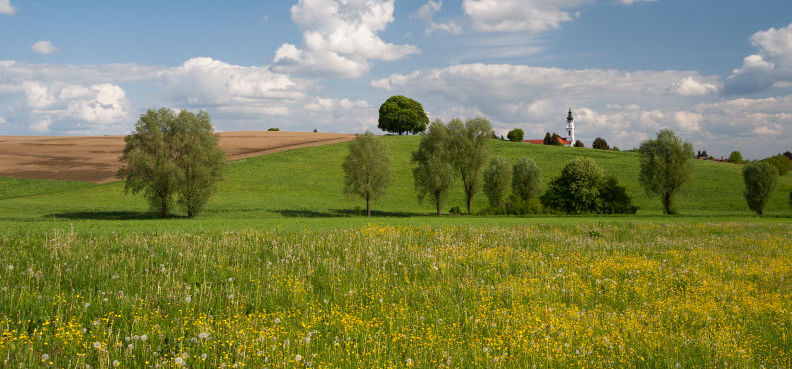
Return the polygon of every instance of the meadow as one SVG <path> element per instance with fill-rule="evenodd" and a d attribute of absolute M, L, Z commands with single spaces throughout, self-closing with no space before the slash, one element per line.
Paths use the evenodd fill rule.
<path fill-rule="evenodd" d="M 417 147 L 418 137 L 383 137 L 390 146 L 395 179 L 386 196 L 373 204 L 374 218 L 361 217 L 362 201 L 341 195 L 344 143 L 288 151 L 232 162 L 207 210 L 192 220 L 179 213 L 165 220 L 157 219 L 140 196 L 125 195 L 122 184 L 0 179 L 0 367 L 131 368 L 225 368 L 492 367 L 497 368 L 636 367 L 641 368 L 792 367 L 792 221 L 788 200 L 792 175 L 782 177 L 765 217 L 754 217 L 743 200 L 740 165 L 696 161 L 692 182 L 679 197 L 680 216 L 662 216 L 660 200 L 647 196 L 637 183 L 638 159 L 635 153 L 597 151 L 493 141 L 492 152 L 514 162 L 520 157 L 533 158 L 542 169 L 547 184 L 570 158 L 587 155 L 625 184 L 639 210 L 636 215 L 499 217 L 495 216 L 434 216 L 432 203 L 419 203 L 412 187 L 410 152 Z M 462 190 L 456 187 L 443 210 L 463 204 Z M 487 206 L 481 194 L 474 201 L 474 210 Z"/>

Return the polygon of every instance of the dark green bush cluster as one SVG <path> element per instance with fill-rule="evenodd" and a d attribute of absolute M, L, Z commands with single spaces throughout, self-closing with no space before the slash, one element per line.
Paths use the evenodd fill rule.
<path fill-rule="evenodd" d="M 567 163 L 562 170 L 561 175 L 553 180 L 541 198 L 541 203 L 547 208 L 566 213 L 575 214 L 592 213 L 611 214 L 622 213 L 633 214 L 638 210 L 632 205 L 630 196 L 626 192 L 626 188 L 618 183 L 617 179 L 612 176 L 606 176 L 604 172 L 593 160 L 586 158 L 577 158 Z"/>

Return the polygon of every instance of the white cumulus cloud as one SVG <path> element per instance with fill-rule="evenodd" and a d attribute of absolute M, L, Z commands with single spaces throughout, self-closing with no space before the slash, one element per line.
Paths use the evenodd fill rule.
<path fill-rule="evenodd" d="M 758 53 L 750 55 L 744 58 L 742 66 L 734 70 L 727 80 L 725 86 L 725 92 L 731 94 L 745 94 L 765 91 L 780 82 L 792 82 L 792 23 L 786 27 L 777 29 L 773 28 L 755 33 L 751 38 L 752 44 L 758 49 Z"/>
<path fill-rule="evenodd" d="M 574 20 L 574 15 L 571 10 L 590 1 L 591 0 L 463 0 L 462 9 L 470 17 L 476 30 L 488 32 L 504 32 L 523 31 L 540 32 L 558 28 L 562 23 Z"/>
<path fill-rule="evenodd" d="M 10 0 L 0 0 L 0 14 L 9 15 L 14 15 L 16 12 L 16 10 L 11 3 Z"/>
<path fill-rule="evenodd" d="M 364 100 L 337 99 L 329 98 L 317 97 L 312 101 L 304 105 L 304 108 L 309 111 L 316 112 L 330 112 L 340 110 L 363 109 L 369 108 L 369 103 Z"/>
<path fill-rule="evenodd" d="M 31 46 L 32 51 L 36 54 L 42 55 L 46 55 L 54 53 L 57 49 L 51 41 L 42 40 L 35 43 Z"/>
<path fill-rule="evenodd" d="M 715 83 L 700 82 L 691 77 L 686 77 L 681 80 L 673 83 L 669 90 L 670 93 L 677 94 L 683 96 L 701 96 L 713 94 L 717 94 L 721 88 Z"/>
<path fill-rule="evenodd" d="M 292 20 L 299 26 L 303 33 L 303 42 L 302 49 L 287 43 L 282 45 L 276 52 L 274 60 L 274 70 L 282 72 L 294 72 L 313 75 L 332 75 L 353 78 L 361 76 L 369 71 L 371 60 L 394 61 L 419 52 L 417 47 L 410 45 L 398 45 L 386 42 L 377 35 L 393 22 L 394 0 L 300 0 L 291 10 Z"/>

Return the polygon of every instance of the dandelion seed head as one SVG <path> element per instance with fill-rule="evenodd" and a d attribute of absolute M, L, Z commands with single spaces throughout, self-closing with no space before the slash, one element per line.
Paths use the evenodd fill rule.
<path fill-rule="evenodd" d="M 299 362 L 300 361 L 302 360 L 302 356 L 300 354 L 296 354 L 298 355 L 295 355 L 295 361 Z"/>
<path fill-rule="evenodd" d="M 101 349 L 102 345 L 100 341 L 99 343 L 98 341 L 93 343 L 93 347 L 96 349 Z"/>

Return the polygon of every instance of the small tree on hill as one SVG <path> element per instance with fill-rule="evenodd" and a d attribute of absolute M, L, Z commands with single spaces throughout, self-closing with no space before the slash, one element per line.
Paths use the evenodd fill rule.
<path fill-rule="evenodd" d="M 362 197 L 366 202 L 367 216 L 371 216 L 370 202 L 375 200 L 384 194 L 392 179 L 388 149 L 387 145 L 382 141 L 377 139 L 372 133 L 367 131 L 364 135 L 358 134 L 355 139 L 349 143 L 349 154 L 344 158 L 343 166 L 345 177 L 344 193 L 352 196 L 357 195 Z"/>
<path fill-rule="evenodd" d="M 788 151 L 787 151 L 782 154 L 791 160 L 792 160 L 792 152 Z"/>
<path fill-rule="evenodd" d="M 401 135 L 404 133 L 417 133 L 424 132 L 429 122 L 429 120 L 421 104 L 414 100 L 400 95 L 391 97 L 382 104 L 379 110 L 379 119 L 378 128 L 386 132 L 397 133 Z"/>
<path fill-rule="evenodd" d="M 775 188 L 778 177 L 777 170 L 769 163 L 763 161 L 759 161 L 746 165 L 743 169 L 743 176 L 746 188 L 745 189 L 744 195 L 750 209 L 754 211 L 761 216 L 766 205 Z"/>
<path fill-rule="evenodd" d="M 549 132 L 546 132 L 546 134 L 543 140 L 543 144 L 546 145 L 554 145 L 553 139 L 553 135 Z"/>
<path fill-rule="evenodd" d="M 578 147 L 582 148 L 586 146 L 584 144 L 582 141 L 578 140 L 577 139 L 574 145 L 574 147 Z"/>
<path fill-rule="evenodd" d="M 599 189 L 602 202 L 601 213 L 610 214 L 633 214 L 637 211 L 637 207 L 633 206 L 631 201 L 631 197 L 627 194 L 626 187 L 619 184 L 617 178 L 613 176 L 607 176 L 601 184 Z"/>
<path fill-rule="evenodd" d="M 602 138 L 598 137 L 593 141 L 592 148 L 602 150 L 609 150 L 610 148 L 606 140 Z"/>
<path fill-rule="evenodd" d="M 219 135 L 215 134 L 208 114 L 201 110 L 197 115 L 183 109 L 173 122 L 170 131 L 173 162 L 177 168 L 175 175 L 175 182 L 179 198 L 179 203 L 186 209 L 188 217 L 192 218 L 200 212 L 216 189 L 225 166 L 225 153 L 219 148 Z"/>
<path fill-rule="evenodd" d="M 523 201 L 538 197 L 541 190 L 541 170 L 532 159 L 522 158 L 513 166 L 512 179 L 512 191 L 517 197 Z"/>
<path fill-rule="evenodd" d="M 496 209 L 501 209 L 503 208 L 507 193 L 510 186 L 510 175 L 509 166 L 505 158 L 497 156 L 491 159 L 489 166 L 484 173 L 484 191 L 489 201 L 491 208 Z"/>
<path fill-rule="evenodd" d="M 742 164 L 743 162 L 743 158 L 740 151 L 732 151 L 728 159 L 728 162 L 738 164 Z"/>
<path fill-rule="evenodd" d="M 523 130 L 518 128 L 519 129 L 515 129 L 511 130 L 507 133 L 507 137 L 509 141 L 516 142 L 522 142 L 524 137 L 524 133 Z"/>
<path fill-rule="evenodd" d="M 412 162 L 418 164 L 413 170 L 415 186 L 420 201 L 427 196 L 431 196 L 436 206 L 437 215 L 441 215 L 441 208 L 444 201 L 455 180 L 455 170 L 449 150 L 450 137 L 446 125 L 439 119 L 429 125 L 427 134 L 421 138 L 418 150 L 412 154 Z"/>
<path fill-rule="evenodd" d="M 464 123 L 458 119 L 452 120 L 448 126 L 450 137 L 450 150 L 456 169 L 460 172 L 466 199 L 467 211 L 472 214 L 472 200 L 481 188 L 481 176 L 487 161 L 488 153 L 488 139 L 492 130 L 490 122 L 484 118 L 475 118 Z"/>
<path fill-rule="evenodd" d="M 693 146 L 688 142 L 683 142 L 670 130 L 660 130 L 655 140 L 647 140 L 642 143 L 639 149 L 641 157 L 639 180 L 648 193 L 655 193 L 661 197 L 665 214 L 674 214 L 673 205 L 674 197 L 681 187 L 689 180 L 692 168 Z"/>
<path fill-rule="evenodd" d="M 175 177 L 176 167 L 172 160 L 170 148 L 166 138 L 168 128 L 175 119 L 175 114 L 169 109 L 162 108 L 157 110 L 151 109 L 140 116 L 133 133 L 125 137 L 125 145 L 120 160 L 122 165 L 117 174 L 121 178 L 125 180 L 125 191 L 135 193 L 143 191 L 143 196 L 149 203 L 152 209 L 160 213 L 161 218 L 167 217 L 171 208 L 171 203 L 176 191 L 175 184 Z"/>

